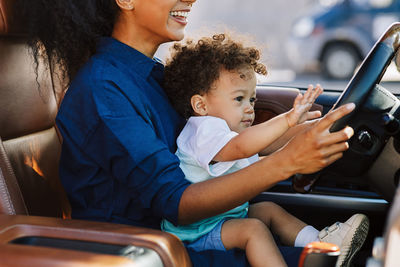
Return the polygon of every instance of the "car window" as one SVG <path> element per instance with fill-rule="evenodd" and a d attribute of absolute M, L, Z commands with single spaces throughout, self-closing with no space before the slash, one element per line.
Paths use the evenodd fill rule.
<path fill-rule="evenodd" d="M 371 8 L 375 8 L 377 9 L 382 8 L 386 8 L 391 6 L 395 1 L 393 0 L 351 0 L 352 4 L 359 8 L 367 8 L 367 9 Z"/>
<path fill-rule="evenodd" d="M 259 83 L 299 87 L 305 87 L 309 84 L 321 83 L 325 89 L 343 90 L 362 61 L 377 40 L 392 22 L 400 21 L 399 0 L 293 0 L 271 1 L 249 0 L 245 1 L 233 0 L 204 0 L 196 2 L 190 15 L 186 37 L 196 37 L 227 30 L 242 34 L 256 43 L 263 53 L 263 60 L 268 69 L 268 77 L 259 77 Z M 399 75 L 395 65 L 391 64 L 383 79 L 385 83 L 385 87 L 395 93 L 400 93 Z M 168 44 L 159 49 L 158 55 L 163 59 L 168 55 Z M 397 7 L 384 8 L 390 5 Z"/>
<path fill-rule="evenodd" d="M 346 0 L 320 0 L 319 3 L 321 5 L 325 7 L 331 7 L 337 4 L 344 2 Z"/>

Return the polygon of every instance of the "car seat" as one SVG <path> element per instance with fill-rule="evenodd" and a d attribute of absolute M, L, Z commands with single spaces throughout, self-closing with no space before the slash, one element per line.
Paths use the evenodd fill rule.
<path fill-rule="evenodd" d="M 2 175 L 0 179 L 1 192 L 0 213 L 36 215 L 68 218 L 70 214 L 70 208 L 64 191 L 58 178 L 58 162 L 61 146 L 61 141 L 56 131 L 55 124 L 55 118 L 62 94 L 62 84 L 57 73 L 46 67 L 44 62 L 38 62 L 37 78 L 33 58 L 30 54 L 22 33 L 23 27 L 11 19 L 12 9 L 11 1 L 0 1 L 0 8 L 1 16 L 0 21 L 0 121 L 0 160 Z"/>

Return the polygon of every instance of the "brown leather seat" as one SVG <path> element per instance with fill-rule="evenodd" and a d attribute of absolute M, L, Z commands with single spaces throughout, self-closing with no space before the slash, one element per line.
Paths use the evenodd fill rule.
<path fill-rule="evenodd" d="M 0 165 L 1 169 L 0 180 L 0 214 L 22 214 L 61 217 L 70 217 L 70 209 L 67 199 L 58 178 L 58 161 L 60 153 L 61 143 L 55 128 L 55 118 L 62 93 L 60 78 L 42 62 L 38 62 L 38 76 L 36 76 L 33 58 L 24 42 L 22 31 L 23 27 L 17 23 L 16 17 L 12 15 L 12 1 L 0 1 L 0 138 Z"/>

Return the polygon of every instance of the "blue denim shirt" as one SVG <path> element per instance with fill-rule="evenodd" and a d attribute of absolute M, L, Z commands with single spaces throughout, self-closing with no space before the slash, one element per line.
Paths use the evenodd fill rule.
<path fill-rule="evenodd" d="M 173 222 L 177 222 L 179 200 L 183 192 L 189 184 L 179 166 L 179 160 L 174 154 L 176 150 L 176 139 L 185 122 L 172 107 L 160 85 L 163 77 L 163 65 L 149 58 L 132 48 L 112 38 L 102 38 L 99 43 L 96 53 L 81 70 L 73 81 L 65 96 L 59 111 L 56 121 L 63 138 L 62 152 L 60 162 L 60 177 L 72 207 L 72 218 L 121 223 L 155 228 L 159 229 L 161 216 Z"/>

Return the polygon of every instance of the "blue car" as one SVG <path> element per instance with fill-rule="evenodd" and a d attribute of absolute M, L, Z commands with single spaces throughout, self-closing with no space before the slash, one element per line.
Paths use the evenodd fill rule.
<path fill-rule="evenodd" d="M 337 79 L 348 79 L 353 75 L 354 71 L 376 41 L 388 26 L 392 23 L 399 20 L 400 16 L 400 1 L 396 0 L 320 0 L 317 7 L 297 19 L 293 25 L 291 35 L 287 45 L 288 55 L 293 67 L 297 72 L 314 71 L 321 72 L 326 78 Z"/>

